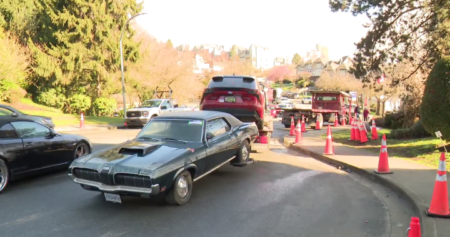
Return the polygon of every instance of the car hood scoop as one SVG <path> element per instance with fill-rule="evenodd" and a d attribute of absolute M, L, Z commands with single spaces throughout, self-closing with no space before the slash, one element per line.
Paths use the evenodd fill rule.
<path fill-rule="evenodd" d="M 142 157 L 143 157 L 153 152 L 162 146 L 159 144 L 149 144 L 147 145 L 133 145 L 122 147 L 118 152 L 119 154 L 136 155 Z"/>

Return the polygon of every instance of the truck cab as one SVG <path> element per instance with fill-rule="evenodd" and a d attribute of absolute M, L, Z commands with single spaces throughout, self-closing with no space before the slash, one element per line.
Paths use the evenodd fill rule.
<path fill-rule="evenodd" d="M 170 113 L 174 111 L 174 105 L 172 100 L 168 99 L 152 99 L 143 102 L 139 107 L 128 110 L 125 116 L 125 122 L 128 127 L 143 126 L 147 124 L 151 119 L 162 114 Z"/>

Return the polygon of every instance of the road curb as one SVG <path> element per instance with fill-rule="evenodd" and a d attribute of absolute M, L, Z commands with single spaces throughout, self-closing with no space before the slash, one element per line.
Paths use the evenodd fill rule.
<path fill-rule="evenodd" d="M 302 147 L 294 146 L 293 142 L 289 142 L 288 139 L 293 139 L 288 136 L 284 136 L 283 139 L 284 144 L 287 148 L 292 149 L 312 157 L 322 162 L 336 166 L 342 166 L 350 168 L 353 172 L 360 175 L 375 181 L 380 184 L 390 189 L 396 193 L 399 197 L 407 201 L 413 209 L 413 212 L 420 218 L 422 235 L 425 236 L 435 236 L 436 233 L 432 234 L 431 231 L 436 232 L 434 229 L 434 221 L 430 218 L 425 218 L 427 217 L 423 211 L 426 207 L 418 196 L 410 190 L 398 182 L 389 178 L 388 176 L 381 176 L 369 171 L 338 160 L 333 159 L 332 157 L 314 152 Z"/>

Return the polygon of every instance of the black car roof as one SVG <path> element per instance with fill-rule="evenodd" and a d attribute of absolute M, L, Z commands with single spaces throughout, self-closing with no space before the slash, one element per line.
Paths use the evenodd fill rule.
<path fill-rule="evenodd" d="M 204 120 L 208 120 L 213 119 L 219 117 L 227 117 L 231 116 L 230 114 L 222 112 L 216 111 L 210 111 L 203 110 L 199 111 L 182 111 L 169 113 L 158 116 L 153 119 L 169 119 L 167 118 L 174 119 L 191 119 Z"/>
<path fill-rule="evenodd" d="M 25 121 L 30 122 L 34 122 L 33 120 L 21 118 L 14 117 L 10 117 L 0 116 L 0 127 L 1 127 L 5 124 L 12 122 Z"/>

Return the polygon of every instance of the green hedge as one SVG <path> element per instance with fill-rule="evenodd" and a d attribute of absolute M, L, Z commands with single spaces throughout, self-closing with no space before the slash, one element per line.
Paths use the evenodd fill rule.
<path fill-rule="evenodd" d="M 429 137 L 432 136 L 425 129 L 422 124 L 420 120 L 419 120 L 410 128 L 406 128 L 394 129 L 388 136 L 388 138 L 393 139 L 413 139 Z"/>
<path fill-rule="evenodd" d="M 444 140 L 450 140 L 450 73 L 450 57 L 445 57 L 436 63 L 429 75 L 427 80 L 420 110 L 421 119 L 424 127 L 428 132 L 433 134 L 437 131 L 441 131 Z"/>

